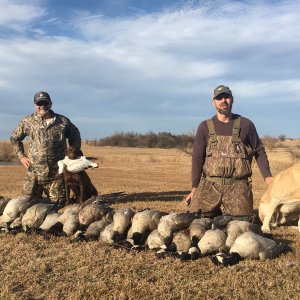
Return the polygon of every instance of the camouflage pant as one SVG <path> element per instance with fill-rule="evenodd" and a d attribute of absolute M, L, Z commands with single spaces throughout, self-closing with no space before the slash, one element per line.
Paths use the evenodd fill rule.
<path fill-rule="evenodd" d="M 253 213 L 253 202 L 252 185 L 247 181 L 239 180 L 230 185 L 222 185 L 202 178 L 198 187 L 194 195 L 188 208 L 190 212 L 197 212 L 217 214 L 221 212 L 225 215 L 249 215 Z"/>
<path fill-rule="evenodd" d="M 52 201 L 56 201 L 61 199 L 65 199 L 65 189 L 63 177 L 62 175 L 57 175 L 55 178 L 43 180 L 39 179 L 37 175 L 30 172 L 26 172 L 25 179 L 23 187 L 23 195 L 29 195 L 33 197 L 42 197 L 43 192 L 45 193 L 47 197 L 51 199 Z"/>

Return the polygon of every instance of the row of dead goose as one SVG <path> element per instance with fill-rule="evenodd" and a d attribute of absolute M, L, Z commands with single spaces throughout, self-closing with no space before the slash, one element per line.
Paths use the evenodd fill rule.
<path fill-rule="evenodd" d="M 147 209 L 140 211 L 135 211 L 130 208 L 119 208 L 115 210 L 108 206 L 106 200 L 123 196 L 119 193 L 96 197 L 88 200 L 82 205 L 69 205 L 60 209 L 58 203 L 51 203 L 48 198 L 34 199 L 25 196 L 21 196 L 11 199 L 0 197 L 0 227 L 2 232 L 15 233 L 20 231 L 41 233 L 45 235 L 51 234 L 69 236 L 71 242 L 94 240 L 99 240 L 104 243 L 129 249 L 138 249 L 145 248 L 156 251 L 158 257 L 164 257 L 168 255 L 178 256 L 182 259 L 194 259 L 204 256 L 209 256 L 215 264 L 227 265 L 236 263 L 242 259 L 258 259 L 263 260 L 275 258 L 286 250 L 286 246 L 264 236 L 259 225 L 249 222 L 249 218 L 245 219 L 239 217 L 235 218 L 231 216 L 221 216 L 213 218 L 200 217 L 190 213 L 168 213 L 153 209 Z"/>

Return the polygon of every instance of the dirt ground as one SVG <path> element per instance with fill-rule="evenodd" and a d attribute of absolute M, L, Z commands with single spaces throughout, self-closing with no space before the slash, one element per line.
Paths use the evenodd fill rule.
<path fill-rule="evenodd" d="M 137 252 L 114 248 L 96 241 L 71 244 L 69 238 L 52 236 L 48 241 L 39 236 L 20 233 L 15 236 L 0 234 L 0 269 L 2 282 L 0 292 L 0 299 L 220 299 L 299 299 L 300 285 L 299 275 L 300 271 L 300 234 L 295 228 L 281 227 L 273 231 L 274 238 L 289 245 L 291 252 L 285 253 L 278 258 L 270 261 L 243 261 L 236 265 L 223 268 L 214 266 L 207 257 L 192 261 L 183 262 L 174 258 L 158 259 L 153 252 L 147 251 Z M 139 149 L 83 146 L 85 155 L 96 157 L 100 168 L 87 171 L 100 194 L 125 191 L 128 195 L 125 201 L 112 205 L 112 207 L 130 207 L 136 210 L 144 208 L 153 208 L 168 212 L 180 211 L 182 207 L 182 199 L 190 190 L 191 157 L 182 151 L 173 149 Z M 0 195 L 14 197 L 21 194 L 24 171 L 21 166 L 0 166 Z M 270 153 L 269 157 L 274 175 L 291 164 L 288 153 Z M 256 165 L 253 165 L 253 189 L 256 208 L 265 189 L 265 185 Z"/>

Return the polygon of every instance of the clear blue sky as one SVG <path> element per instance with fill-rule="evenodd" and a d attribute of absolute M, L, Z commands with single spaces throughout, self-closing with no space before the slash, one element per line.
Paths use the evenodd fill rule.
<path fill-rule="evenodd" d="M 219 84 L 229 85 L 235 97 L 233 112 L 249 117 L 254 123 L 260 136 L 267 135 L 277 136 L 282 134 L 299 139 L 300 83 L 300 1 L 226 1 L 98 0 L 29 0 L 25 1 L 0 0 L 0 139 L 7 139 L 22 117 L 33 112 L 33 94 L 41 89 L 47 91 L 53 99 L 53 111 L 68 116 L 80 130 L 84 139 L 100 138 L 118 131 L 131 131 L 140 133 L 166 131 L 177 134 L 191 132 L 202 121 L 215 113 L 211 103 L 212 90 Z"/>

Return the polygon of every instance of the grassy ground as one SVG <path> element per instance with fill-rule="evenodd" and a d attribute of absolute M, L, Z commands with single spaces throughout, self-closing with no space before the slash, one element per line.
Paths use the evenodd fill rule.
<path fill-rule="evenodd" d="M 173 299 L 299 299 L 300 285 L 299 277 L 300 267 L 300 234 L 296 229 L 281 227 L 274 230 L 274 237 L 278 240 L 286 242 L 293 250 L 272 261 L 243 261 L 237 265 L 225 268 L 217 268 L 206 258 L 188 262 L 183 262 L 170 258 L 158 260 L 152 252 L 128 252 L 124 249 L 115 249 L 96 241 L 86 243 L 70 244 L 68 238 L 51 237 L 50 240 L 44 240 L 41 236 L 20 234 L 13 236 L 0 234 L 0 270 L 2 277 L 0 292 L 0 299 Z M 181 201 L 191 188 L 190 179 L 191 157 L 179 150 L 139 149 L 83 146 L 85 155 L 97 157 L 101 168 L 87 171 L 97 189 L 103 194 L 122 191 L 130 194 L 126 202 L 115 204 L 112 207 L 128 207 L 139 209 L 148 207 L 170 212 L 179 211 L 182 207 Z M 0 195 L 14 197 L 20 195 L 25 171 L 21 166 L 1 166 L 0 171 Z M 275 174 L 293 163 L 292 157 L 287 152 L 269 153 L 272 170 Z M 253 187 L 256 208 L 266 187 L 255 164 L 254 165 Z"/>

